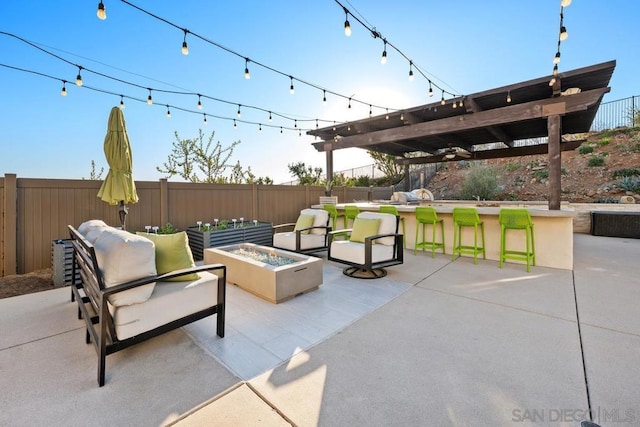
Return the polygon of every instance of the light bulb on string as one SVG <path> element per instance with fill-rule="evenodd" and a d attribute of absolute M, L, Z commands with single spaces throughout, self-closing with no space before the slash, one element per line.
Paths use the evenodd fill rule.
<path fill-rule="evenodd" d="M 349 22 L 348 19 L 349 12 L 348 11 L 346 8 L 343 8 L 345 12 L 345 16 L 344 29 L 345 36 L 350 37 L 352 33 L 352 30 Z"/>
<path fill-rule="evenodd" d="M 400 121 L 404 121 L 404 116 L 403 111 L 400 116 Z"/>
<path fill-rule="evenodd" d="M 386 110 L 386 114 L 385 119 L 387 120 L 389 119 L 388 108 Z"/>
<path fill-rule="evenodd" d="M 233 119 L 233 125 L 234 129 L 237 128 L 237 124 L 235 119 Z"/>
<path fill-rule="evenodd" d="M 556 63 L 553 68 L 553 76 L 557 76 L 558 72 L 558 66 Z"/>
<path fill-rule="evenodd" d="M 428 95 L 429 97 L 433 97 L 433 90 L 431 81 L 429 79 L 429 88 Z"/>
<path fill-rule="evenodd" d="M 445 105 L 444 92 L 443 90 L 442 93 L 441 100 L 440 104 L 442 105 Z"/>
<path fill-rule="evenodd" d="M 188 55 L 189 53 L 188 44 L 187 46 L 186 38 L 188 30 L 184 29 L 183 28 L 184 34 L 184 39 L 182 45 L 181 51 L 184 56 Z"/>
<path fill-rule="evenodd" d="M 351 109 L 351 98 L 349 98 L 348 101 L 348 108 Z"/>
<path fill-rule="evenodd" d="M 563 25 L 560 30 L 560 35 L 559 37 L 562 42 L 568 38 L 568 33 L 565 26 Z"/>
<path fill-rule="evenodd" d="M 272 122 L 272 114 L 270 110 L 269 113 L 269 119 L 268 117 L 269 122 Z"/>
<path fill-rule="evenodd" d="M 508 103 L 510 103 L 512 99 L 511 98 L 510 93 L 510 89 L 507 94 L 506 101 Z"/>
<path fill-rule="evenodd" d="M 314 120 L 316 121 L 315 125 L 316 123 L 316 129 L 318 129 L 319 128 L 318 119 Z"/>
<path fill-rule="evenodd" d="M 298 135 L 300 138 L 302 134 L 301 135 L 301 131 L 300 129 Z"/>
<path fill-rule="evenodd" d="M 79 69 L 75 84 L 80 87 L 84 84 L 83 83 L 81 74 L 81 70 L 84 68 L 82 66 L 78 66 Z"/>
<path fill-rule="evenodd" d="M 464 106 L 463 101 L 463 99 L 460 99 L 459 102 L 459 107 L 462 108 Z"/>
<path fill-rule="evenodd" d="M 206 113 L 203 113 L 203 117 L 204 115 L 203 121 L 204 125 L 207 125 L 208 123 L 206 115 Z"/>
<path fill-rule="evenodd" d="M 381 64 L 386 64 L 387 62 L 387 52 L 386 47 L 387 43 L 385 39 L 384 41 L 384 48 L 381 57 Z"/>
<path fill-rule="evenodd" d="M 283 129 L 281 126 L 280 128 L 280 132 L 282 135 L 283 131 Z"/>
<path fill-rule="evenodd" d="M 294 86 L 293 83 L 293 78 L 292 76 L 288 76 L 290 77 L 290 94 L 294 94 L 295 92 Z"/>
<path fill-rule="evenodd" d="M 104 5 L 102 1 L 100 1 L 98 5 L 97 13 L 97 17 L 102 20 L 105 20 L 107 16 L 106 15 L 106 10 Z"/>
<path fill-rule="evenodd" d="M 170 106 L 166 105 L 167 109 L 166 117 L 169 118 L 171 118 L 171 113 L 169 109 L 169 107 Z"/>
<path fill-rule="evenodd" d="M 149 88 L 148 87 L 149 93 L 147 100 L 147 103 L 148 105 L 152 105 L 153 103 L 151 92 L 151 89 Z"/>
<path fill-rule="evenodd" d="M 295 128 L 299 127 L 297 125 L 297 120 L 298 119 L 294 120 L 294 128 Z"/>
<path fill-rule="evenodd" d="M 452 104 L 452 108 L 455 109 L 457 108 L 457 102 L 455 99 L 454 102 Z"/>
<path fill-rule="evenodd" d="M 63 84 L 61 91 L 61 96 L 66 96 L 67 94 L 66 85 L 66 81 L 64 80 L 62 80 Z"/>
<path fill-rule="evenodd" d="M 561 55 L 559 51 L 557 51 L 557 53 L 555 55 L 553 62 L 554 64 L 558 64 L 560 61 L 560 57 Z"/>
<path fill-rule="evenodd" d="M 370 109 L 369 107 L 369 117 L 372 117 L 372 107 L 373 106 L 369 105 Z"/>
<path fill-rule="evenodd" d="M 561 5 L 562 7 L 566 7 L 570 5 L 572 2 L 572 0 L 561 0 Z"/>
<path fill-rule="evenodd" d="M 326 96 L 326 90 L 323 90 L 323 105 L 326 105 L 327 101 Z"/>
<path fill-rule="evenodd" d="M 259 132 L 262 132 L 262 126 L 260 122 L 259 127 Z"/>
<path fill-rule="evenodd" d="M 245 66 L 244 75 L 245 79 L 249 80 L 251 76 L 249 71 L 248 66 L 249 59 L 247 58 L 245 58 Z"/>
<path fill-rule="evenodd" d="M 554 77 L 553 76 L 549 82 L 549 86 L 551 87 L 555 85 L 554 84 L 556 83 L 556 78 Z"/>
<path fill-rule="evenodd" d="M 414 74 L 412 68 L 412 61 L 410 61 L 410 65 L 409 76 L 408 75 L 409 81 L 413 81 L 414 79 Z"/>
<path fill-rule="evenodd" d="M 202 110 L 203 106 L 201 102 L 201 96 L 202 95 L 198 94 L 198 99 L 197 108 L 200 110 Z"/>
<path fill-rule="evenodd" d="M 123 100 L 123 95 L 120 95 L 121 98 L 120 103 L 120 108 L 122 111 L 125 107 L 125 104 Z"/>
<path fill-rule="evenodd" d="M 237 117 L 240 118 L 241 116 L 241 109 L 240 111 L 241 106 L 242 105 L 238 104 Z M 235 124 L 235 119 L 234 122 Z"/>

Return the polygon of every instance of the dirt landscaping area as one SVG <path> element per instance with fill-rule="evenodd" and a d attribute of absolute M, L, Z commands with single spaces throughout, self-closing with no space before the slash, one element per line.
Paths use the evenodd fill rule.
<path fill-rule="evenodd" d="M 54 289 L 54 286 L 52 278 L 52 270 L 51 268 L 20 275 L 12 275 L 0 277 L 0 299 L 31 293 Z"/>

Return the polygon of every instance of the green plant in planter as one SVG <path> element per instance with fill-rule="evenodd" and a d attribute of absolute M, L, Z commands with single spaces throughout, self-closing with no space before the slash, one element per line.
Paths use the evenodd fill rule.
<path fill-rule="evenodd" d="M 167 224 L 160 228 L 159 227 L 158 234 L 173 234 L 178 232 L 179 230 L 172 225 L 171 223 L 167 223 Z"/>

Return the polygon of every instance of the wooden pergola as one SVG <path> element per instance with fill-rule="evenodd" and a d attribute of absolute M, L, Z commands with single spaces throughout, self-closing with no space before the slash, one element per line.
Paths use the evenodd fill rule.
<path fill-rule="evenodd" d="M 443 106 L 440 101 L 400 111 L 313 130 L 306 132 L 323 140 L 312 144 L 318 151 L 326 153 L 327 179 L 333 179 L 333 152 L 340 149 L 355 147 L 396 156 L 396 163 L 404 165 L 408 176 L 408 165 L 448 161 L 488 159 L 549 153 L 549 209 L 560 210 L 561 178 L 561 151 L 572 150 L 578 147 L 582 141 L 564 140 L 561 136 L 588 132 L 604 95 L 611 90 L 608 86 L 615 67 L 615 60 L 561 73 L 555 77 L 555 83 L 550 87 L 551 75 L 448 100 Z M 515 141 L 548 136 L 547 143 L 517 147 Z"/>

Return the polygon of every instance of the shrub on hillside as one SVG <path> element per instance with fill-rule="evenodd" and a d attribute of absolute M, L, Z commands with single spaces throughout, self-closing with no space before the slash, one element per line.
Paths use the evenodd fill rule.
<path fill-rule="evenodd" d="M 604 164 L 604 158 L 600 156 L 592 156 L 594 157 L 590 157 L 588 161 L 588 166 L 591 167 L 603 166 Z"/>
<path fill-rule="evenodd" d="M 635 176 L 625 176 L 619 183 L 619 187 L 627 191 L 633 192 L 636 193 L 640 188 L 640 180 Z"/>
<path fill-rule="evenodd" d="M 627 177 L 640 176 L 640 169 L 638 168 L 622 168 L 616 170 L 612 172 L 612 177 L 614 178 Z"/>
<path fill-rule="evenodd" d="M 471 166 L 466 175 L 459 194 L 462 199 L 469 200 L 479 198 L 485 200 L 491 200 L 495 194 L 499 192 L 497 172 L 495 168 L 490 166 Z"/>
<path fill-rule="evenodd" d="M 595 150 L 594 149 L 591 145 L 585 144 L 584 144 L 580 146 L 578 150 L 579 154 L 586 154 L 591 153 Z"/>

